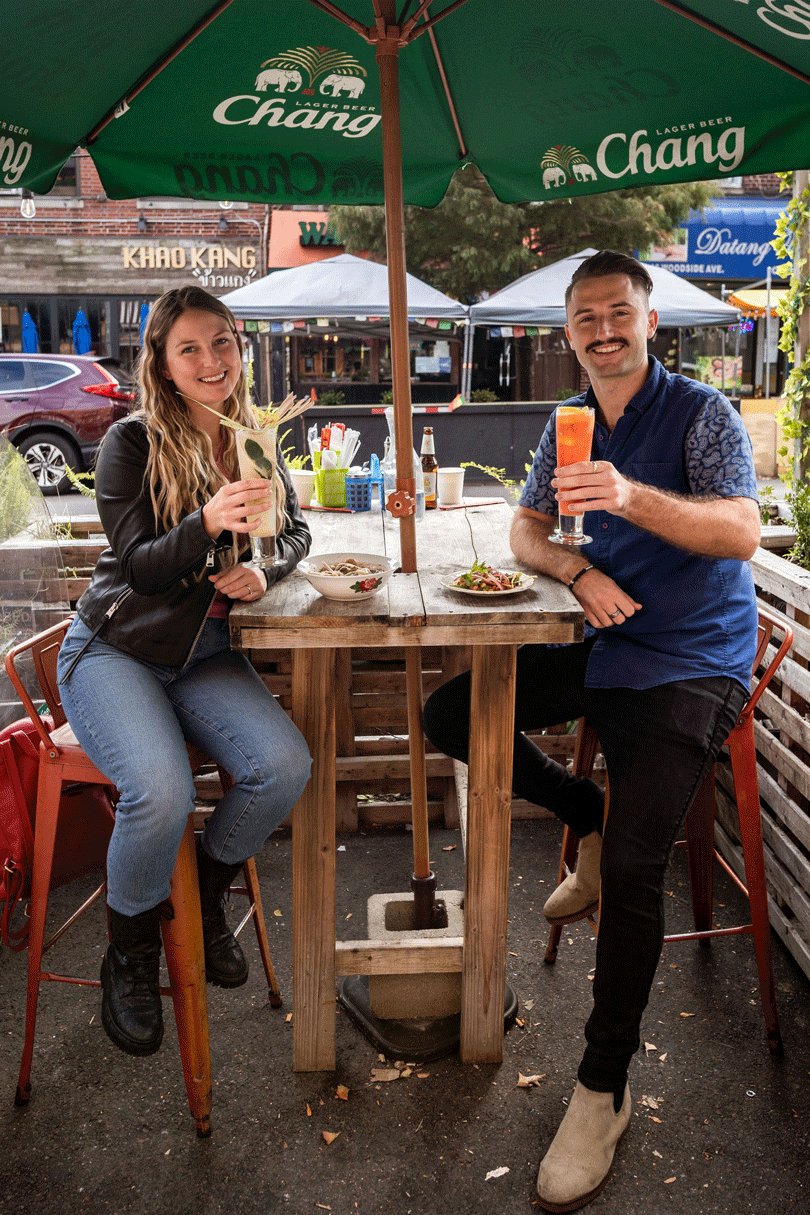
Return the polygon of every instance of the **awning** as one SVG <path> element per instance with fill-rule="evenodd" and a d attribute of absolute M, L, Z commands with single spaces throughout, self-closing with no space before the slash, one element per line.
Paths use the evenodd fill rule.
<path fill-rule="evenodd" d="M 764 317 L 766 313 L 768 293 L 766 289 L 738 289 L 727 297 L 728 304 L 741 310 L 746 317 Z M 781 288 L 772 288 L 770 293 L 771 301 L 771 316 L 776 318 L 779 314 L 777 308 L 778 301 L 786 296 L 788 289 L 783 287 Z"/>

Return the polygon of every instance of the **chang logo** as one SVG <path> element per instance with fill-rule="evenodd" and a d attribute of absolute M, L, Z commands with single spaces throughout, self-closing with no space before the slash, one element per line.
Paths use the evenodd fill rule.
<path fill-rule="evenodd" d="M 347 138 L 361 138 L 369 134 L 382 120 L 374 105 L 361 103 L 366 84 L 367 70 L 359 61 L 345 52 L 333 48 L 308 46 L 291 49 L 262 62 L 254 81 L 252 93 L 232 96 L 219 103 L 213 111 L 214 121 L 221 125 L 266 126 L 319 131 L 328 129 Z"/>
<path fill-rule="evenodd" d="M 571 146 L 557 145 L 547 150 L 541 162 L 544 189 L 563 186 L 572 174 L 575 181 L 582 182 L 597 179 L 597 173 L 588 161 L 587 157 L 577 149 Z"/>
<path fill-rule="evenodd" d="M 350 55 L 336 49 L 323 47 L 304 47 L 289 50 L 262 63 L 254 86 L 257 91 L 267 92 L 269 88 L 280 93 L 299 91 L 306 80 L 303 94 L 314 95 L 316 82 L 320 81 L 318 91 L 320 95 L 330 97 L 345 96 L 356 99 L 364 92 L 367 70 Z"/>

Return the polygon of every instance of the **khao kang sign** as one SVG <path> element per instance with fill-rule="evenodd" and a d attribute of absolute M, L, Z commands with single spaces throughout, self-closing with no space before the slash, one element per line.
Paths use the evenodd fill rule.
<path fill-rule="evenodd" d="M 251 244 L 246 246 L 162 244 L 140 244 L 122 246 L 122 257 L 123 269 L 140 272 L 146 270 L 190 272 L 203 287 L 226 287 L 233 288 L 249 284 L 257 275 L 257 248 Z"/>

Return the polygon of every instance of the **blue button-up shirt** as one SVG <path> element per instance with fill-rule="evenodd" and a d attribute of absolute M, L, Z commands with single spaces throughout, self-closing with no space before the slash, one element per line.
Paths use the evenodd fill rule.
<path fill-rule="evenodd" d="M 587 668 L 586 686 L 646 688 L 683 679 L 723 674 L 733 676 L 748 689 L 755 648 L 757 620 L 754 585 L 748 562 L 691 555 L 607 511 L 586 511 L 583 528 L 593 541 L 580 550 L 587 561 L 608 575 L 643 608 L 613 627 L 597 630 L 586 624 L 586 635 L 598 634 Z M 609 461 L 627 478 L 683 495 L 758 498 L 751 443 L 740 418 L 723 395 L 708 386 L 669 372 L 651 356 L 648 380 L 626 407 L 612 434 L 599 422 L 598 403 L 592 390 L 564 404 L 592 406 L 597 412 L 591 458 Z M 551 481 L 556 463 L 555 420 L 553 414 L 543 434 L 520 498 L 520 505 L 545 514 L 558 514 Z"/>

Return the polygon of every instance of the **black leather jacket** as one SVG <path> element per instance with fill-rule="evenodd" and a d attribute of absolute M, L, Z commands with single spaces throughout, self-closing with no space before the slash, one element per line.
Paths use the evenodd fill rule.
<path fill-rule="evenodd" d="M 222 569 L 221 554 L 232 546 L 232 532 L 224 531 L 215 541 L 209 537 L 202 523 L 202 506 L 185 517 L 167 532 L 157 523 L 145 479 L 149 445 L 144 419 L 136 415 L 116 422 L 109 428 L 99 452 L 95 476 L 96 498 L 100 519 L 110 545 L 100 556 L 90 585 L 78 602 L 77 611 L 83 622 L 105 641 L 144 660 L 171 667 L 182 667 L 188 658 L 205 621 L 216 591 L 208 576 Z M 279 463 L 286 487 L 286 504 L 290 522 L 276 543 L 285 565 L 265 571 L 269 584 L 288 574 L 309 551 L 312 539 L 280 452 Z M 251 558 L 248 550 L 241 560 Z"/>

